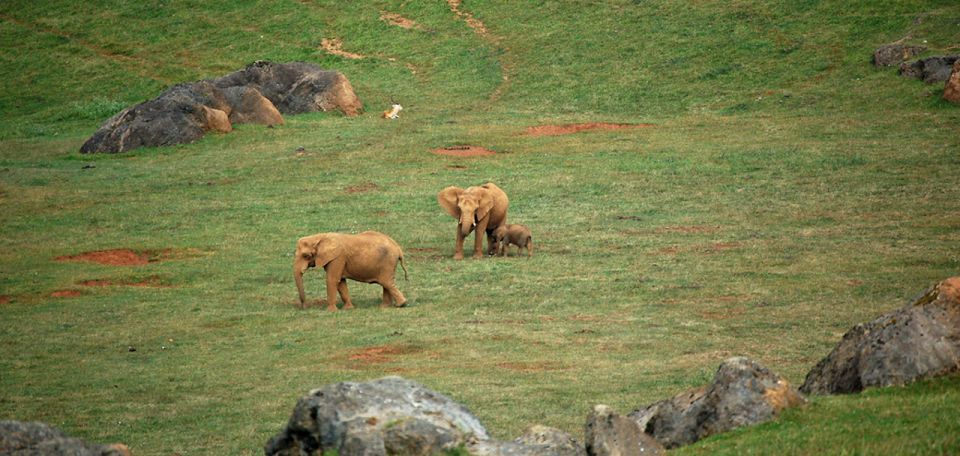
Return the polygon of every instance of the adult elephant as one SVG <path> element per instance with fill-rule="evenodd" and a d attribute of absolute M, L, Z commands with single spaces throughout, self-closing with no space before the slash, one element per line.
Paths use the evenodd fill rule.
<path fill-rule="evenodd" d="M 496 249 L 496 243 L 492 232 L 502 225 L 506 224 L 509 201 L 506 193 L 493 183 L 487 183 L 479 186 L 473 186 L 463 189 L 453 186 L 443 189 L 438 195 L 438 201 L 441 207 L 458 221 L 456 244 L 454 259 L 462 259 L 464 239 L 475 229 L 474 258 L 482 258 L 483 233 L 486 233 L 488 242 L 488 253 L 493 254 Z"/>
<path fill-rule="evenodd" d="M 367 283 L 377 283 L 383 287 L 383 299 L 381 307 L 390 307 L 391 301 L 398 307 L 405 305 L 406 300 L 395 284 L 395 272 L 398 261 L 404 270 L 405 278 L 407 274 L 403 260 L 402 249 L 393 239 L 386 235 L 375 231 L 368 231 L 356 235 L 337 233 L 321 233 L 300 238 L 297 242 L 293 270 L 301 306 L 305 305 L 305 295 L 303 283 L 303 274 L 309 267 L 323 267 L 326 273 L 328 311 L 336 311 L 337 295 L 338 291 L 344 303 L 343 309 L 353 308 L 346 281 L 347 279 Z"/>

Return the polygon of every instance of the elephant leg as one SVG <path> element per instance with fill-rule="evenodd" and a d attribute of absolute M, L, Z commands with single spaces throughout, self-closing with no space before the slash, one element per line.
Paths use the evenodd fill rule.
<path fill-rule="evenodd" d="M 327 296 L 328 303 L 327 306 L 328 311 L 337 311 L 337 294 L 339 290 L 339 285 L 341 281 L 344 268 L 344 264 L 334 264 L 338 262 L 330 262 L 326 268 Z"/>
<path fill-rule="evenodd" d="M 485 218 L 484 220 L 481 220 L 475 228 L 474 258 L 477 259 L 483 258 L 483 245 L 484 233 L 488 236 L 491 235 L 485 231 L 489 221 Z"/>
<path fill-rule="evenodd" d="M 386 301 L 386 296 L 388 293 L 393 300 L 396 307 L 403 307 L 406 303 L 406 299 L 400 290 L 395 286 L 395 282 L 392 280 L 382 282 L 384 290 L 385 298 Z"/>
<path fill-rule="evenodd" d="M 382 302 L 380 307 L 382 308 L 386 308 L 391 306 L 392 302 L 392 297 L 386 287 L 383 288 Z"/>
<path fill-rule="evenodd" d="M 496 239 L 492 233 L 487 233 L 487 241 L 488 245 L 487 254 L 490 255 L 495 255 L 499 247 L 499 244 Z"/>
<path fill-rule="evenodd" d="M 464 255 L 463 254 L 463 249 L 465 237 L 462 233 L 459 225 L 457 225 L 456 243 L 454 259 L 457 260 L 463 259 Z"/>
<path fill-rule="evenodd" d="M 346 279 L 342 279 L 337 286 L 337 289 L 344 303 L 343 309 L 352 309 L 353 307 L 352 302 L 350 298 Z"/>

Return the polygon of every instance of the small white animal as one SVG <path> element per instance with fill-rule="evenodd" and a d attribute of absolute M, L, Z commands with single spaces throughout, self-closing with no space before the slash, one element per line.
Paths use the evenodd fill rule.
<path fill-rule="evenodd" d="M 404 108 L 399 104 L 393 104 L 391 109 L 382 113 L 382 117 L 385 119 L 389 118 L 390 119 L 397 119 L 399 116 L 399 112 Z"/>

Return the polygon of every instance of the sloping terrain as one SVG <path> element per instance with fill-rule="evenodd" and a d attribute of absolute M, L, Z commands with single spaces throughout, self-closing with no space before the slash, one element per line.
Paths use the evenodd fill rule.
<path fill-rule="evenodd" d="M 960 7 L 953 1 L 650 2 L 412 1 L 136 2 L 0 2 L 0 393 L 0 418 L 46 421 L 90 441 L 124 442 L 137 454 L 261 454 L 263 443 L 283 426 L 297 397 L 322 384 L 402 374 L 467 405 L 497 438 L 510 439 L 537 421 L 579 435 L 589 409 L 602 402 L 623 413 L 707 382 L 723 358 L 748 355 L 797 384 L 850 327 L 896 307 L 937 280 L 960 274 L 960 107 L 940 100 L 941 89 L 869 64 L 875 47 L 901 39 L 927 45 L 926 55 L 958 52 Z M 79 155 L 78 148 L 103 121 L 125 107 L 154 97 L 170 85 L 222 75 L 257 60 L 309 61 L 346 74 L 368 112 L 353 119 L 329 112 L 291 116 L 280 126 L 241 125 L 228 135 L 209 135 L 192 144 L 112 155 Z M 956 377 L 857 396 L 820 398 L 774 423 L 709 439 L 679 452 L 885 452 L 954 453 L 960 450 L 956 405 L 960 382 Z M 379 287 L 350 283 L 356 309 L 329 314 L 316 307 L 299 309 L 290 267 L 296 238 L 322 231 L 372 231 L 386 232 L 403 246 L 411 279 L 398 284 L 412 305 L 381 311 Z M 436 193 L 450 184 L 463 187 L 493 181 L 510 196 L 509 221 L 531 227 L 536 256 L 454 261 L 454 222 L 436 203 Z M 157 254 L 135 265 L 57 259 L 121 250 Z M 538 127 L 601 124 L 654 125 L 649 128 L 579 130 L 559 135 L 531 135 Z M 305 276 L 309 301 L 325 295 L 322 271 Z M 396 121 L 378 117 L 395 101 L 405 107 Z M 435 154 L 435 150 L 461 151 L 480 145 L 494 154 Z"/>

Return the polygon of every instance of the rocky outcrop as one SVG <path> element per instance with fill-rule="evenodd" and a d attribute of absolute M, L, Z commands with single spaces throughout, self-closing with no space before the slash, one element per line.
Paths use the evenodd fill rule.
<path fill-rule="evenodd" d="M 267 455 L 298 456 L 302 454 L 317 454 L 334 449 L 342 456 L 365 455 L 431 455 L 467 444 L 468 439 L 488 440 L 487 432 L 477 419 L 463 406 L 414 382 L 398 377 L 386 377 L 381 379 L 362 383 L 346 382 L 329 385 L 313 391 L 299 399 L 286 427 L 268 442 L 265 449 Z"/>
<path fill-rule="evenodd" d="M 954 55 L 952 56 L 938 56 L 921 59 L 913 62 L 907 62 L 900 64 L 899 74 L 904 77 L 914 78 L 922 80 L 927 84 L 948 81 L 954 64 L 960 57 Z"/>
<path fill-rule="evenodd" d="M 716 372 L 713 382 L 707 386 L 682 393 L 672 398 L 649 405 L 633 412 L 629 416 L 634 419 L 641 429 L 655 438 L 667 448 L 673 448 L 695 442 L 707 436 L 727 431 L 738 427 L 762 423 L 775 417 L 784 409 L 802 404 L 806 399 L 783 378 L 747 358 L 737 357 L 724 361 Z"/>
<path fill-rule="evenodd" d="M 951 75 L 946 84 L 944 89 L 943 98 L 948 101 L 955 103 L 960 104 L 960 59 L 953 64 Z"/>
<path fill-rule="evenodd" d="M 511 442 L 504 442 L 492 440 L 482 440 L 472 439 L 466 447 L 467 452 L 474 456 L 587 456 L 583 445 L 566 433 L 557 429 L 540 425 L 534 425 L 527 428 L 520 437 Z"/>
<path fill-rule="evenodd" d="M 122 152 L 146 146 L 164 146 L 191 142 L 200 138 L 209 130 L 223 131 L 224 127 L 211 124 L 211 119 L 206 116 L 203 107 L 227 112 L 230 108 L 221 90 L 209 83 L 201 81 L 196 83 L 180 84 L 170 88 L 154 99 L 125 109 L 105 122 L 80 149 L 82 153 L 105 152 Z"/>
<path fill-rule="evenodd" d="M 229 117 L 229 122 L 233 124 L 246 124 L 279 125 L 284 123 L 282 115 L 272 102 L 261 94 L 258 90 L 252 87 L 239 86 L 222 89 L 230 106 Z"/>
<path fill-rule="evenodd" d="M 636 421 L 616 413 L 609 407 L 605 405 L 596 405 L 588 416 L 585 425 L 586 453 L 591 456 L 629 456 L 662 455 L 666 454 L 666 450 L 657 440 L 643 432 Z"/>
<path fill-rule="evenodd" d="M 176 85 L 165 91 L 156 98 L 125 109 L 105 122 L 81 147 L 81 153 L 118 153 L 142 147 L 174 145 L 193 142 L 209 131 L 230 132 L 234 124 L 249 123 L 276 125 L 284 123 L 282 114 L 296 114 L 309 112 L 338 110 L 349 116 L 358 115 L 363 109 L 348 80 L 340 72 L 323 70 L 315 65 L 303 62 L 281 63 L 258 61 L 241 70 L 220 78 Z"/>
<path fill-rule="evenodd" d="M 36 422 L 0 421 L 0 454 L 14 456 L 36 456 L 59 455 L 84 456 L 131 456 L 128 448 L 122 444 L 103 445 L 91 444 L 77 438 L 70 437 L 60 430 L 44 423 Z"/>
<path fill-rule="evenodd" d="M 927 48 L 915 45 L 908 45 L 900 43 L 892 43 L 880 46 L 873 54 L 872 62 L 876 67 L 897 65 L 919 54 Z"/>
<path fill-rule="evenodd" d="M 323 70 L 316 65 L 304 62 L 280 63 L 265 61 L 257 61 L 238 71 L 217 79 L 212 82 L 220 88 L 236 87 L 241 86 L 254 88 L 273 103 L 280 112 L 286 115 L 313 112 L 337 110 L 348 116 L 354 116 L 362 113 L 362 104 L 355 94 L 350 82 L 340 72 Z"/>
<path fill-rule="evenodd" d="M 960 371 L 960 277 L 953 277 L 936 284 L 913 299 L 904 307 L 885 314 L 874 320 L 854 327 L 846 333 L 836 347 L 808 373 L 800 390 L 808 394 L 837 394 L 858 392 L 868 387 L 878 387 L 904 384 L 918 379 Z"/>

